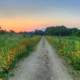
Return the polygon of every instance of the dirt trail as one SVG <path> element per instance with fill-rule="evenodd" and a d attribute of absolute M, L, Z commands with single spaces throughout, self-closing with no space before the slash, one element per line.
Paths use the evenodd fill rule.
<path fill-rule="evenodd" d="M 14 75 L 12 78 L 11 76 L 9 80 L 73 80 L 67 71 L 66 67 L 63 65 L 61 60 L 57 55 L 55 52 L 54 48 L 53 50 L 52 48 L 48 42 L 47 42 L 45 38 L 42 38 L 39 44 L 38 45 L 38 46 L 35 52 L 31 53 L 33 54 L 31 55 L 27 58 L 22 61 L 18 64 L 16 69 L 14 71 Z"/>

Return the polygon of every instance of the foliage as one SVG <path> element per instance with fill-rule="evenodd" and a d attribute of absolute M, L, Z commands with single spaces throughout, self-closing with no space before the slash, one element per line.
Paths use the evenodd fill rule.
<path fill-rule="evenodd" d="M 64 26 L 51 26 L 53 27 L 48 27 L 45 32 L 46 35 L 50 35 L 59 36 L 80 36 L 80 30 L 76 28 L 68 28 Z"/>
<path fill-rule="evenodd" d="M 10 33 L 6 34 L 0 34 L 0 77 L 3 77 L 7 75 L 9 71 L 13 69 L 15 66 L 16 62 L 18 62 L 21 58 L 26 56 L 27 57 L 34 48 L 37 43 L 38 43 L 40 39 L 41 38 L 37 36 L 33 37 L 32 37 L 25 35 L 25 37 L 21 34 L 11 34 L 13 33 L 9 34 Z"/>
<path fill-rule="evenodd" d="M 76 70 L 80 70 L 80 38 L 78 37 L 47 37 L 47 38 L 52 45 L 53 43 L 53 45 L 57 50 L 60 55 L 64 57 L 64 58 L 67 62 L 69 64 Z"/>

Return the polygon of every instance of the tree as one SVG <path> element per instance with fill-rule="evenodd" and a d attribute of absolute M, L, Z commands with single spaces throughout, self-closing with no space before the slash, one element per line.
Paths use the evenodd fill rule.
<path fill-rule="evenodd" d="M 80 30 L 76 28 L 73 28 L 71 29 L 64 26 L 51 26 L 53 27 L 48 27 L 45 32 L 46 35 L 50 35 L 61 36 L 79 36 L 80 34 Z"/>

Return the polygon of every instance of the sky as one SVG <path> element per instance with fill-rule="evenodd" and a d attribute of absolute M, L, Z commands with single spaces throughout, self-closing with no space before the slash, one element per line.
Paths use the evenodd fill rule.
<path fill-rule="evenodd" d="M 71 28 L 72 27 L 80 28 L 80 0 L 0 0 L 0 27 L 1 25 L 3 29 L 12 30 L 17 31 L 15 32 L 26 31 L 32 31 L 32 30 L 45 28 L 47 26 L 63 25 L 67 26 Z"/>

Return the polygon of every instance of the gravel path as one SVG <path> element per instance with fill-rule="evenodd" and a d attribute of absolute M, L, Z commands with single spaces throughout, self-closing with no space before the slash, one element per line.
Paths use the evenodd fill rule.
<path fill-rule="evenodd" d="M 66 67 L 63 65 L 61 60 L 56 53 L 54 49 L 52 49 L 52 48 L 48 42 L 47 42 L 45 38 L 42 38 L 40 42 L 37 47 L 36 51 L 33 52 L 32 55 L 31 55 L 27 58 L 20 62 L 19 63 L 17 66 L 17 68 L 12 72 L 14 72 L 14 76 L 12 78 L 11 76 L 9 80 L 73 80 L 67 71 Z"/>

